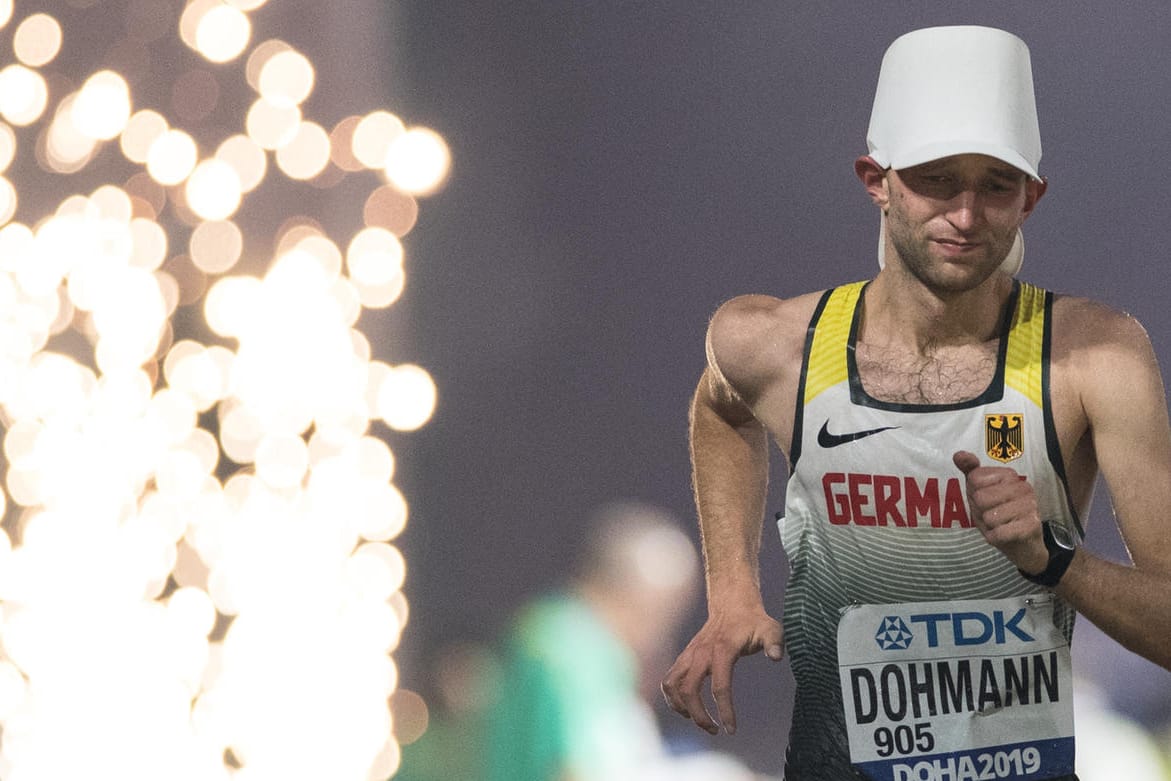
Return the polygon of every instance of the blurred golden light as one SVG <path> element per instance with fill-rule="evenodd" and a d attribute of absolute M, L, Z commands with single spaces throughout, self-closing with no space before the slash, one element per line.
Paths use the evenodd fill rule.
<path fill-rule="evenodd" d="M 129 86 L 120 74 L 108 70 L 98 72 L 89 78 L 81 88 L 73 105 L 71 116 L 76 128 L 85 135 L 96 140 L 109 140 L 119 135 L 127 125 L 131 111 Z"/>
<path fill-rule="evenodd" d="M 267 150 L 275 150 L 288 143 L 297 135 L 301 122 L 301 112 L 298 106 L 279 106 L 261 97 L 254 102 L 248 112 L 246 120 L 247 135 L 260 147 Z"/>
<path fill-rule="evenodd" d="M 391 143 L 406 131 L 401 119 L 387 111 L 374 111 L 361 118 L 353 131 L 352 150 L 355 157 L 366 167 L 372 169 L 380 169 L 384 167 Z"/>
<path fill-rule="evenodd" d="M 363 218 L 367 227 L 383 228 L 399 237 L 405 236 L 415 225 L 418 215 L 418 204 L 415 198 L 392 186 L 384 185 L 374 190 L 367 198 L 363 211 Z"/>
<path fill-rule="evenodd" d="M 394 725 L 394 731 L 395 737 L 401 745 L 408 745 L 416 741 L 425 733 L 429 723 L 429 711 L 425 701 L 418 693 L 405 689 L 398 689 L 391 698 L 391 708 L 395 716 Z"/>
<path fill-rule="evenodd" d="M 314 86 L 315 74 L 312 64 L 303 54 L 289 47 L 275 53 L 264 62 L 260 69 L 258 77 L 258 92 L 267 100 L 276 105 L 284 107 L 299 105 L 308 97 Z"/>
<path fill-rule="evenodd" d="M 225 220 L 203 222 L 192 232 L 189 248 L 191 260 L 199 269 L 209 274 L 221 274 L 231 269 L 239 261 L 243 248 L 243 234 L 234 222 Z"/>
<path fill-rule="evenodd" d="M 11 127 L 4 123 L 0 123 L 0 173 L 6 171 L 14 159 L 17 149 L 17 142 L 15 133 Z"/>
<path fill-rule="evenodd" d="M 396 455 L 370 428 L 377 421 L 407 432 L 433 416 L 438 391 L 423 367 L 374 360 L 375 343 L 359 329 L 363 310 L 393 304 L 405 287 L 403 236 L 416 224 L 421 173 L 401 184 L 390 174 L 397 141 L 412 135 L 389 110 L 349 116 L 330 130 L 302 114 L 317 77 L 311 58 L 275 38 L 249 48 L 257 0 L 184 0 L 181 16 L 153 1 L 131 0 L 123 11 L 129 35 L 105 46 L 106 70 L 78 73 L 61 45 L 76 39 L 48 14 L 30 14 L 12 32 L 14 60 L 0 71 L 0 403 L 5 461 L 0 507 L 0 776 L 18 778 L 334 779 L 382 781 L 399 767 L 399 742 L 418 731 L 419 703 L 401 692 L 394 657 L 411 610 L 403 593 L 408 563 L 393 542 L 404 530 L 410 509 L 395 480 Z M 314 198 L 264 191 L 269 150 L 282 174 L 280 187 L 311 189 L 349 179 L 330 199 L 361 197 L 363 228 L 342 241 L 330 235 L 332 217 L 308 214 Z M 210 61 L 234 65 L 164 74 L 163 40 L 176 21 L 180 40 Z M 37 179 L 36 194 L 52 197 L 55 182 L 63 182 L 57 204 L 37 205 L 19 176 L 32 159 L 45 170 L 76 177 Z M 263 235 L 241 207 L 252 193 L 276 206 L 278 229 Z M 134 112 L 130 87 L 164 78 L 162 102 Z M 260 96 L 253 104 L 226 92 L 242 80 Z M 0 0 L 0 26 L 10 21 L 12 2 Z M 97 0 L 68 0 L 72 8 L 88 8 Z M 117 137 L 121 155 L 101 153 Z M 14 127 L 31 126 L 28 145 Z M 43 76 L 32 67 L 62 68 Z"/>
<path fill-rule="evenodd" d="M 267 167 L 267 158 L 264 150 L 248 136 L 236 134 L 224 140 L 215 153 L 216 157 L 229 163 L 236 172 L 239 179 L 242 192 L 247 193 L 258 187 L 265 175 Z"/>
<path fill-rule="evenodd" d="M 383 228 L 365 228 L 352 239 L 347 251 L 346 260 L 350 278 L 354 283 L 361 305 L 370 308 L 385 308 L 395 302 L 401 293 L 405 284 L 405 275 L 402 265 L 403 249 L 398 237 Z"/>
<path fill-rule="evenodd" d="M 215 622 L 215 610 L 205 591 L 195 588 L 179 588 L 171 595 L 167 602 L 167 610 L 169 618 L 177 623 L 181 631 L 188 631 L 206 637 L 211 631 Z"/>
<path fill-rule="evenodd" d="M 315 259 L 321 266 L 327 278 L 334 280 L 339 276 L 342 266 L 342 258 L 340 248 L 328 237 L 315 231 L 310 230 L 303 232 L 290 232 L 287 242 L 282 242 L 282 249 L 278 250 L 278 254 L 294 250 L 306 253 Z"/>
<path fill-rule="evenodd" d="M 18 202 L 17 193 L 11 182 L 6 178 L 0 176 L 0 225 L 9 222 L 15 214 Z"/>
<path fill-rule="evenodd" d="M 198 152 L 194 139 L 183 130 L 169 129 L 158 135 L 149 146 L 146 163 L 148 173 L 159 183 L 165 185 L 174 185 L 184 181 L 195 168 Z"/>
<path fill-rule="evenodd" d="M 140 171 L 129 178 L 125 185 L 125 190 L 130 197 L 137 216 L 143 216 L 154 220 L 166 205 L 166 192 L 163 186 L 152 178 L 146 171 Z M 138 214 L 141 209 L 149 210 L 144 214 Z M 145 157 L 140 162 L 145 163 Z"/>
<path fill-rule="evenodd" d="M 389 283 L 401 272 L 403 257 L 403 248 L 397 237 L 388 231 L 378 228 L 366 228 L 354 236 L 347 249 L 346 262 L 350 278 L 360 287 L 375 287 Z"/>
<path fill-rule="evenodd" d="M 391 183 L 404 192 L 416 195 L 427 195 L 439 188 L 445 180 L 450 167 L 450 152 L 442 136 L 429 129 L 416 126 L 395 138 L 390 145 L 385 158 L 385 172 Z"/>
<path fill-rule="evenodd" d="M 42 136 L 43 142 L 38 151 L 43 152 L 42 165 L 55 172 L 68 174 L 78 171 L 88 163 L 97 145 L 95 138 L 82 132 L 76 123 L 73 108 L 76 102 L 76 95 L 68 95 L 60 102 L 46 134 Z"/>
<path fill-rule="evenodd" d="M 437 400 L 437 391 L 431 376 L 421 367 L 411 364 L 395 366 L 383 382 L 378 392 L 378 415 L 393 429 L 404 431 L 416 430 L 427 422 L 433 413 Z"/>
<path fill-rule="evenodd" d="M 339 121 L 330 132 L 331 154 L 331 161 L 341 170 L 347 172 L 357 172 L 367 167 L 353 154 L 353 133 L 363 118 L 354 114 Z"/>
<path fill-rule="evenodd" d="M 212 285 L 205 299 L 205 316 L 208 324 L 216 334 L 227 337 L 237 338 L 245 331 L 250 320 L 251 304 L 258 292 L 260 281 L 253 277 L 236 276 L 222 278 Z"/>
<path fill-rule="evenodd" d="M 226 161 L 213 157 L 202 161 L 195 167 L 186 182 L 186 199 L 188 207 L 203 220 L 224 220 L 234 214 L 241 202 L 242 190 L 239 178 L 234 168 Z"/>
<path fill-rule="evenodd" d="M 150 148 L 153 143 L 157 139 L 169 129 L 169 124 L 164 116 L 150 109 L 144 109 L 136 112 L 130 116 L 120 138 L 120 147 L 125 157 L 132 162 L 142 164 L 147 162 Z"/>
<path fill-rule="evenodd" d="M 196 2 L 189 5 L 185 15 L 192 13 L 194 28 L 193 41 L 187 42 L 208 60 L 215 63 L 223 63 L 231 61 L 240 55 L 246 47 L 251 35 L 251 22 L 243 12 L 230 5 L 216 3 L 210 5 Z"/>
<path fill-rule="evenodd" d="M 256 473 L 258 477 L 270 486 L 280 489 L 289 489 L 299 485 L 308 468 L 308 450 L 305 442 L 300 436 L 291 434 L 268 434 L 263 436 L 257 445 L 255 456 Z"/>
<path fill-rule="evenodd" d="M 281 258 L 293 251 L 298 250 L 303 242 L 320 237 L 325 237 L 325 231 L 319 221 L 303 214 L 288 218 L 277 230 L 273 256 L 277 258 Z M 332 266 L 328 264 L 329 255 L 314 250 L 312 254 L 318 257 L 318 261 L 326 271 L 331 278 L 337 275 L 340 265 Z"/>
<path fill-rule="evenodd" d="M 31 67 L 40 67 L 52 61 L 59 52 L 62 41 L 62 31 L 59 23 L 52 16 L 42 13 L 35 13 L 25 18 L 16 28 L 13 39 L 13 50 L 18 60 Z"/>
<path fill-rule="evenodd" d="M 279 39 L 271 39 L 258 44 L 248 56 L 245 68 L 245 79 L 252 89 L 258 93 L 261 93 L 260 82 L 260 75 L 264 65 L 275 55 L 284 51 L 293 50 L 290 45 Z"/>
<path fill-rule="evenodd" d="M 290 178 L 300 180 L 307 180 L 319 175 L 330 161 L 330 147 L 329 136 L 321 126 L 313 122 L 303 121 L 298 126 L 292 138 L 276 150 L 276 159 L 278 167 Z"/>
<path fill-rule="evenodd" d="M 22 65 L 12 64 L 0 70 L 0 114 L 10 123 L 17 126 L 26 126 L 38 120 L 44 112 L 48 102 L 48 87 L 41 74 Z"/>
<path fill-rule="evenodd" d="M 132 239 L 133 246 L 130 264 L 136 267 L 153 271 L 161 267 L 166 258 L 168 240 L 166 232 L 158 223 L 151 219 L 137 218 L 128 218 L 130 232 Z"/>

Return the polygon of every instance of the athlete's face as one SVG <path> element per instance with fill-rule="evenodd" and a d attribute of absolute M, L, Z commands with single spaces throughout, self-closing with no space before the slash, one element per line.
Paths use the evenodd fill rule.
<path fill-rule="evenodd" d="M 944 158 L 914 167 L 887 171 L 876 200 L 886 213 L 888 233 L 895 258 L 913 276 L 934 289 L 957 292 L 977 287 L 997 269 L 1011 248 L 1018 229 L 1043 193 L 1046 186 L 998 159 L 978 154 L 964 154 Z"/>

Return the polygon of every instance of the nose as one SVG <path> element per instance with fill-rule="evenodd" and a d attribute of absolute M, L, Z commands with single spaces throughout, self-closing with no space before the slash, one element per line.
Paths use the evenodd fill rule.
<path fill-rule="evenodd" d="M 981 194 L 977 189 L 969 187 L 962 189 L 954 195 L 948 206 L 947 217 L 956 229 L 962 231 L 969 231 L 978 225 L 983 210 L 983 200 Z"/>

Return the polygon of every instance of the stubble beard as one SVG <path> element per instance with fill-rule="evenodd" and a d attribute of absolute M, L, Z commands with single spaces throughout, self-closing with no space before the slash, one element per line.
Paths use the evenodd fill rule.
<path fill-rule="evenodd" d="M 932 256 L 930 240 L 919 235 L 895 214 L 887 212 L 887 229 L 889 238 L 904 268 L 917 280 L 929 289 L 941 295 L 962 293 L 979 287 L 996 271 L 1007 256 L 1015 237 L 1015 232 L 1006 238 L 993 235 L 985 235 L 985 258 L 977 265 L 971 265 L 969 274 L 947 274 L 949 265 Z"/>

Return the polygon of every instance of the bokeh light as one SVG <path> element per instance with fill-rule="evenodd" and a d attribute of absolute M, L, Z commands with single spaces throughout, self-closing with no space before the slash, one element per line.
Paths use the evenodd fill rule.
<path fill-rule="evenodd" d="M 311 61 L 299 52 L 289 48 L 277 52 L 267 59 L 260 67 L 258 78 L 258 90 L 265 99 L 278 106 L 293 106 L 302 104 L 313 89 L 315 78 L 315 74 Z"/>
<path fill-rule="evenodd" d="M 41 117 L 48 103 L 48 87 L 43 76 L 39 73 L 22 65 L 12 64 L 0 69 L 0 113 L 8 123 L 19 126 L 29 125 Z"/>
<path fill-rule="evenodd" d="M 383 345 L 360 331 L 363 311 L 392 306 L 405 292 L 409 263 L 402 240 L 418 222 L 419 199 L 444 181 L 451 156 L 440 138 L 382 109 L 351 105 L 324 124 L 309 114 L 323 86 L 312 55 L 272 36 L 254 45 L 271 18 L 263 0 L 73 1 L 60 13 L 31 12 L 0 0 L 0 27 L 11 40 L 13 60 L 0 69 L 0 411 L 4 470 L 0 483 L 0 779 L 116 778 L 131 781 L 381 781 L 398 769 L 400 747 L 426 730 L 427 706 L 419 695 L 400 690 L 394 655 L 410 622 L 408 562 L 396 543 L 411 517 L 408 500 L 395 482 L 408 440 L 392 451 L 386 439 L 424 426 L 436 409 L 439 393 L 428 370 L 401 355 L 394 364 L 376 355 Z M 84 25 L 124 8 L 118 40 L 103 41 Z"/>
<path fill-rule="evenodd" d="M 149 109 L 145 109 L 136 112 L 128 118 L 126 126 L 121 134 L 120 145 L 123 153 L 128 160 L 137 163 L 146 163 L 148 159 L 151 145 L 170 128 L 165 117 L 157 112 Z"/>
<path fill-rule="evenodd" d="M 301 125 L 301 110 L 295 105 L 280 105 L 261 97 L 254 102 L 247 114 L 246 124 L 248 136 L 262 148 L 268 150 L 275 150 L 292 141 Z"/>
<path fill-rule="evenodd" d="M 215 158 L 210 158 L 199 163 L 192 172 L 186 183 L 186 201 L 189 208 L 203 220 L 224 220 L 233 215 L 241 202 L 242 190 L 240 179 L 235 170 L 228 162 Z"/>
<path fill-rule="evenodd" d="M 241 257 L 243 246 L 243 233 L 233 221 L 204 221 L 192 232 L 190 240 L 190 254 L 192 262 L 201 270 L 210 274 L 221 274 L 231 269 Z"/>
<path fill-rule="evenodd" d="M 198 152 L 194 139 L 184 131 L 176 129 L 169 129 L 158 135 L 149 147 L 146 163 L 148 173 L 161 184 L 172 185 L 182 182 L 190 175 L 196 165 Z"/>
<path fill-rule="evenodd" d="M 267 158 L 264 151 L 257 143 L 247 136 L 238 134 L 225 139 L 217 150 L 215 156 L 229 163 L 236 172 L 243 193 L 249 193 L 258 186 L 264 178 L 267 168 Z"/>
<path fill-rule="evenodd" d="M 62 30 L 57 20 L 48 14 L 35 13 L 22 20 L 15 30 L 13 38 L 13 49 L 18 61 L 31 67 L 40 67 L 52 61 L 59 51 L 62 43 Z"/>
<path fill-rule="evenodd" d="M 387 176 L 394 185 L 404 192 L 416 195 L 426 195 L 432 193 L 440 187 L 446 178 L 451 162 L 450 153 L 445 141 L 438 133 L 426 128 L 416 127 L 406 131 L 392 140 L 387 149 L 384 164 Z"/>
<path fill-rule="evenodd" d="M 405 132 L 405 127 L 401 119 L 389 112 L 378 110 L 370 113 L 360 119 L 353 130 L 351 144 L 354 157 L 367 168 L 376 169 L 384 167 L 392 143 Z"/>
<path fill-rule="evenodd" d="M 251 23 L 247 16 L 240 8 L 214 0 L 193 0 L 188 2 L 180 18 L 179 33 L 183 42 L 213 63 L 226 63 L 238 57 L 246 47 L 251 35 Z"/>
<path fill-rule="evenodd" d="M 11 127 L 3 123 L 0 123 L 0 173 L 6 171 L 16 155 L 17 147 L 17 139 L 15 133 Z"/>
<path fill-rule="evenodd" d="M 89 78 L 82 87 L 73 105 L 72 118 L 75 125 L 83 134 L 96 140 L 109 140 L 119 135 L 125 127 L 130 117 L 131 107 L 129 88 L 124 78 L 118 73 L 106 70 L 98 72 Z"/>
<path fill-rule="evenodd" d="M 324 170 L 330 159 L 330 143 L 328 133 L 319 125 L 310 121 L 303 121 L 298 126 L 293 136 L 276 151 L 277 166 L 290 178 L 304 180 L 313 178 Z"/>

